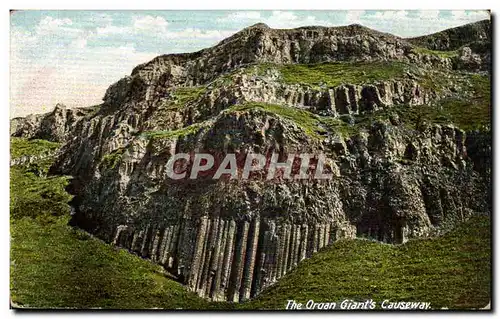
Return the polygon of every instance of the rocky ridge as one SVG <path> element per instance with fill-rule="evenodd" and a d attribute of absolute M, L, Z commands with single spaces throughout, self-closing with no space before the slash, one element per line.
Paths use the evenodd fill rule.
<path fill-rule="evenodd" d="M 491 199 L 489 190 L 491 141 L 488 130 L 466 131 L 454 125 L 399 118 L 392 110 L 401 108 L 408 113 L 423 104 L 441 108 L 441 103 L 450 99 L 470 99 L 476 90 L 472 82 L 476 75 L 454 70 L 452 59 L 433 54 L 418 53 L 408 41 L 356 25 L 337 28 L 308 27 L 291 30 L 273 30 L 259 23 L 242 31 L 211 48 L 194 53 L 162 56 L 135 68 L 131 75 L 112 85 L 108 90 L 100 107 L 74 110 L 59 106 L 51 113 L 12 121 L 12 135 L 65 142 L 51 172 L 74 175 L 71 192 L 76 195 L 73 204 L 76 211 L 73 223 L 105 240 L 161 264 L 200 295 L 215 300 L 243 301 L 251 298 L 274 283 L 301 261 L 336 240 L 362 236 L 390 243 L 402 243 L 413 237 L 437 234 L 444 226 L 466 218 L 475 212 L 490 212 Z M 251 180 L 219 181 L 204 179 L 179 183 L 166 178 L 165 165 L 173 153 L 214 151 L 225 153 L 324 153 L 329 160 L 327 167 L 336 177 L 329 181 L 306 180 L 301 182 Z M 308 71 L 323 72 L 316 78 Z M 303 63 L 315 63 L 320 69 Z"/>

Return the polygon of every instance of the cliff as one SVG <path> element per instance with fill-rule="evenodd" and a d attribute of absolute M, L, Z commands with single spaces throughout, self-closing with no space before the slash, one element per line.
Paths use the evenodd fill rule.
<path fill-rule="evenodd" d="M 107 241 L 161 264 L 199 295 L 215 300 L 241 301 L 255 296 L 278 280 L 301 261 L 333 242 L 344 238 L 365 237 L 389 243 L 404 243 L 410 238 L 440 234 L 447 227 L 474 214 L 491 211 L 490 179 L 491 175 L 490 78 L 481 68 L 459 69 L 454 61 L 458 56 L 418 47 L 407 40 L 356 25 L 335 28 L 307 27 L 289 30 L 275 30 L 258 23 L 209 48 L 193 53 L 161 56 L 135 68 L 131 75 L 110 86 L 100 106 L 69 111 L 59 106 L 52 113 L 13 120 L 13 135 L 64 142 L 51 173 L 73 175 L 70 192 L 75 195 L 72 204 L 76 212 L 72 223 Z M 335 177 L 330 180 L 305 179 L 299 181 L 254 179 L 216 180 L 209 178 L 175 181 L 168 177 L 167 164 L 175 153 L 205 153 L 223 154 L 277 153 L 282 161 L 289 154 L 323 154 L 327 157 L 326 168 Z"/>
<path fill-rule="evenodd" d="M 445 51 L 458 49 L 461 47 L 477 41 L 491 41 L 491 24 L 490 20 L 484 20 L 464 25 L 428 35 L 406 39 L 411 43 L 418 46 L 425 47 L 432 50 L 440 50 Z"/>
<path fill-rule="evenodd" d="M 407 39 L 407 41 L 414 45 L 432 50 L 451 51 L 458 53 L 454 59 L 454 67 L 458 69 L 467 69 L 471 70 L 478 69 L 487 70 L 491 69 L 491 45 L 492 33 L 490 19 L 480 21 L 449 29 L 429 35 Z"/>

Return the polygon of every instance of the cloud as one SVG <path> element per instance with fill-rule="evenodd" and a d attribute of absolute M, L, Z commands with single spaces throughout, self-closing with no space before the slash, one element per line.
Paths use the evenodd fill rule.
<path fill-rule="evenodd" d="M 117 47 L 109 46 L 88 46 L 89 42 L 93 40 L 99 32 L 110 33 L 115 32 L 119 29 L 109 26 L 92 31 L 80 29 L 69 19 L 54 19 L 50 17 L 45 17 L 35 26 L 31 32 L 20 27 L 11 28 L 10 90 L 11 117 L 22 116 L 33 113 L 47 112 L 53 109 L 54 105 L 60 102 L 70 107 L 85 106 L 99 104 L 108 86 L 128 74 L 137 65 L 148 61 L 157 56 L 160 52 L 138 52 L 133 43 L 126 44 Z"/>
<path fill-rule="evenodd" d="M 233 34 L 236 30 L 204 30 L 197 28 L 188 28 L 177 30 L 171 30 L 166 27 L 170 24 L 162 17 L 144 16 L 142 17 L 135 17 L 133 20 L 133 25 L 120 27 L 113 25 L 108 25 L 104 27 L 98 27 L 94 36 L 98 37 L 121 36 L 137 36 L 151 38 L 157 41 L 160 39 L 190 39 L 194 38 L 201 39 L 211 39 L 220 40 Z"/>
<path fill-rule="evenodd" d="M 149 15 L 147 16 L 139 17 L 135 17 L 134 20 L 133 27 L 135 30 L 142 31 L 144 31 L 165 32 L 167 27 L 168 23 L 163 17 L 158 16 L 154 17 Z"/>
<path fill-rule="evenodd" d="M 176 39 L 183 39 L 181 38 L 189 39 L 193 38 L 208 39 L 221 40 L 233 34 L 236 31 L 226 30 L 203 30 L 192 28 L 188 28 L 183 30 L 177 31 L 170 31 L 165 33 L 164 36 L 165 38 Z"/>
<path fill-rule="evenodd" d="M 163 33 L 167 32 L 168 22 L 162 17 L 157 16 L 155 17 L 149 15 L 147 16 L 139 16 L 133 17 L 132 25 L 121 26 L 117 26 L 112 24 L 108 24 L 102 27 L 97 27 L 96 30 L 97 35 L 110 36 L 108 35 L 141 34 L 148 34 L 155 33 L 154 36 L 157 36 L 157 33 Z"/>
<path fill-rule="evenodd" d="M 349 10 L 346 15 L 345 18 L 349 23 L 350 24 L 358 23 L 360 21 L 360 17 L 364 15 L 366 11 L 362 10 Z"/>
<path fill-rule="evenodd" d="M 97 35 L 111 35 L 124 34 L 130 32 L 131 29 L 127 27 L 120 27 L 112 25 L 105 25 L 107 26 L 95 28 L 97 29 L 96 30 Z"/>
<path fill-rule="evenodd" d="M 113 18 L 110 14 L 106 13 L 96 13 L 89 18 L 90 22 L 95 25 L 107 25 L 112 23 L 113 22 Z"/>
<path fill-rule="evenodd" d="M 266 12 L 265 14 L 255 11 L 243 11 L 233 12 L 224 17 L 216 19 L 219 23 L 228 23 L 239 29 L 258 22 L 261 22 L 266 24 L 272 28 L 293 28 L 310 25 L 319 25 L 328 26 L 339 25 L 335 21 L 331 21 L 319 19 L 312 15 L 300 16 L 291 11 L 287 11 L 275 10 L 270 13 Z"/>
<path fill-rule="evenodd" d="M 268 20 L 276 21 L 278 23 L 288 22 L 292 22 L 292 23 L 298 19 L 296 15 L 292 12 L 286 11 L 273 11 L 271 16 Z"/>
<path fill-rule="evenodd" d="M 418 17 L 421 19 L 428 20 L 434 20 L 438 19 L 440 12 L 439 10 L 421 10 L 419 13 Z"/>
<path fill-rule="evenodd" d="M 53 109 L 54 105 L 60 102 L 70 107 L 79 107 L 100 104 L 108 86 L 129 73 L 136 65 L 149 61 L 159 53 L 145 53 L 137 52 L 133 44 L 126 45 L 119 47 L 84 47 L 84 41 L 76 40 L 74 46 L 66 48 L 57 59 L 49 57 L 42 60 L 30 63 L 26 60 L 21 59 L 16 63 L 11 63 L 11 117 L 24 116 L 31 113 L 47 112 Z"/>
<path fill-rule="evenodd" d="M 416 11 L 396 10 L 390 10 L 386 11 L 366 12 L 354 18 L 348 14 L 346 18 L 346 24 L 355 23 L 359 23 L 366 26 L 380 31 L 387 32 L 404 37 L 413 37 L 437 32 L 445 29 L 454 27 L 484 19 L 488 19 L 489 15 L 487 11 L 467 11 L 463 10 L 451 11 L 425 10 Z"/>
<path fill-rule="evenodd" d="M 168 30 L 169 23 L 164 17 L 148 16 L 134 16 L 128 25 L 116 26 L 110 16 L 100 16 L 101 25 L 88 30 L 82 29 L 69 19 L 56 19 L 49 17 L 42 18 L 31 31 L 15 26 L 11 29 L 11 72 L 10 76 L 11 106 L 11 117 L 24 116 L 33 113 L 49 112 L 58 103 L 63 103 L 70 107 L 79 107 L 100 104 L 107 88 L 122 77 L 128 75 L 135 66 L 148 61 L 165 52 L 159 48 L 142 52 L 137 50 L 139 40 L 153 43 L 167 43 L 175 40 L 173 49 L 180 47 L 185 43 L 193 43 L 193 39 L 213 43 L 229 36 L 237 30 L 204 30 L 197 28 L 188 28 L 177 30 Z"/>
<path fill-rule="evenodd" d="M 416 11 L 400 10 L 368 11 L 361 10 L 337 11 L 332 12 L 329 17 L 313 12 L 305 16 L 293 11 L 279 11 L 275 11 L 262 13 L 254 11 L 245 11 L 233 12 L 224 17 L 218 19 L 219 22 L 231 23 L 233 25 L 238 25 L 240 28 L 258 22 L 263 22 L 273 28 L 294 28 L 302 26 L 312 25 L 333 26 L 355 24 L 361 24 L 371 28 L 401 36 L 409 37 L 422 35 L 480 20 L 489 18 L 489 13 L 486 11 L 467 11 L 463 10 L 453 11 L 425 10 Z"/>
<path fill-rule="evenodd" d="M 261 20 L 262 18 L 261 13 L 256 11 L 238 11 L 236 12 L 230 13 L 230 14 L 224 17 L 220 18 L 217 19 L 218 22 L 240 22 L 243 20 Z"/>
<path fill-rule="evenodd" d="M 49 16 L 47 16 L 41 20 L 35 29 L 35 33 L 39 35 L 44 35 L 46 36 L 52 34 L 59 33 L 72 34 L 79 33 L 83 30 L 77 28 L 71 27 L 73 24 L 72 20 L 68 18 L 60 19 L 55 19 Z"/>
<path fill-rule="evenodd" d="M 408 15 L 408 11 L 402 10 L 396 10 L 398 11 L 393 10 L 389 10 L 387 11 L 377 11 L 374 15 L 373 13 L 372 18 L 377 19 L 387 19 L 396 20 L 405 19 Z"/>
<path fill-rule="evenodd" d="M 41 20 L 38 26 L 39 29 L 56 29 L 61 26 L 68 25 L 72 25 L 72 20 L 68 18 L 60 19 L 55 19 L 49 16 L 47 16 Z"/>

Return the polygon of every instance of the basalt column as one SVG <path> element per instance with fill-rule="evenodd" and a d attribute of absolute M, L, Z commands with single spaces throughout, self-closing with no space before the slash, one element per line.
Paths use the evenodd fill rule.
<path fill-rule="evenodd" d="M 184 218 L 164 224 L 154 225 L 150 224 L 136 229 L 123 225 L 116 226 L 112 239 L 114 243 L 163 266 L 191 289 L 201 296 L 216 301 L 224 301 L 241 302 L 254 297 L 297 266 L 301 261 L 312 256 L 315 252 L 343 237 L 353 237 L 355 234 L 353 225 L 336 223 L 314 224 L 282 223 L 276 220 L 255 218 L 247 221 L 204 216 L 196 220 Z"/>

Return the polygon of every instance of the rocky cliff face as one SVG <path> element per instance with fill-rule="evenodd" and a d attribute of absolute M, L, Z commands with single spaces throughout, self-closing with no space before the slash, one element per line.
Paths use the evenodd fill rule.
<path fill-rule="evenodd" d="M 314 63 L 338 61 L 357 61 L 396 60 L 447 67 L 451 67 L 451 60 L 434 55 L 413 52 L 411 44 L 400 38 L 379 32 L 357 25 L 333 28 L 319 27 L 307 27 L 290 30 L 270 29 L 266 24 L 257 24 L 243 30 L 213 47 L 195 53 L 160 56 L 147 63 L 137 66 L 130 77 L 125 78 L 108 89 L 104 100 L 110 104 L 119 104 L 127 100 L 136 99 L 153 100 L 156 96 L 166 94 L 165 90 L 173 86 L 193 86 L 207 83 L 222 74 L 251 63 Z"/>
<path fill-rule="evenodd" d="M 62 142 L 67 139 L 75 124 L 83 119 L 87 115 L 91 115 L 94 110 L 94 107 L 86 108 L 67 109 L 65 105 L 61 104 L 57 104 L 52 112 L 38 115 L 30 115 L 25 118 L 15 118 L 11 120 L 11 136 L 18 137 L 24 137 L 32 139 L 42 139 L 57 142 Z"/>
<path fill-rule="evenodd" d="M 452 58 L 455 68 L 459 69 L 474 70 L 491 70 L 491 25 L 490 20 L 483 20 L 481 21 L 450 29 L 424 36 L 407 39 L 411 44 L 433 50 L 441 50 L 447 51 L 456 50 L 458 54 Z"/>
<path fill-rule="evenodd" d="M 335 28 L 308 27 L 291 30 L 274 30 L 260 24 L 246 29 L 211 48 L 194 53 L 162 56 L 135 68 L 132 74 L 109 87 L 100 108 L 68 110 L 59 106 L 52 113 L 13 120 L 13 135 L 34 138 L 43 138 L 65 142 L 51 172 L 73 175 L 74 223 L 105 240 L 163 265 L 199 294 L 214 300 L 242 301 L 251 298 L 278 280 L 301 261 L 332 242 L 344 238 L 365 237 L 390 243 L 400 243 L 414 237 L 438 234 L 446 227 L 475 213 L 490 211 L 491 142 L 488 123 L 474 129 L 462 128 L 459 115 L 472 107 L 490 108 L 489 94 L 484 94 L 488 75 L 454 71 L 451 59 L 434 54 L 422 54 L 405 40 L 358 26 Z M 335 177 L 330 180 L 266 180 L 259 177 L 233 180 L 204 178 L 176 181 L 168 178 L 166 164 L 174 154 L 202 152 L 223 154 L 278 153 L 283 160 L 289 154 L 307 153 L 327 156 L 326 169 Z"/>
<path fill-rule="evenodd" d="M 408 39 L 409 42 L 415 45 L 427 48 L 433 50 L 441 50 L 445 51 L 450 50 L 455 50 L 467 44 L 479 41 L 491 41 L 491 25 L 490 20 L 483 20 L 478 22 L 472 23 L 454 28 L 449 29 L 428 35 Z"/>

